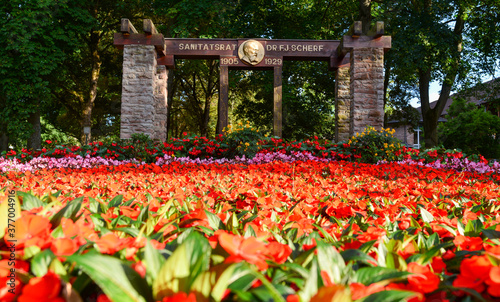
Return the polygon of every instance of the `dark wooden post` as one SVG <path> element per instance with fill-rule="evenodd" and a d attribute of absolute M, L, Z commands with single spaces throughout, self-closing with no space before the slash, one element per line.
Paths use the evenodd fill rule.
<path fill-rule="evenodd" d="M 273 135 L 278 137 L 282 137 L 282 66 L 274 66 L 274 97 L 273 120 Z"/>
<path fill-rule="evenodd" d="M 220 65 L 220 77 L 218 109 L 218 117 L 216 133 L 218 134 L 222 134 L 224 129 L 228 126 L 228 65 Z"/>

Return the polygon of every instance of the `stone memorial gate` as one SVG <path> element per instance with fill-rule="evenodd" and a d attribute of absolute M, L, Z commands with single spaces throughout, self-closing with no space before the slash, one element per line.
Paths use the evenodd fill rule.
<path fill-rule="evenodd" d="M 362 34 L 362 25 L 360 21 L 355 22 L 347 34 L 340 40 L 280 40 L 258 39 L 183 39 L 165 38 L 156 29 L 151 20 L 146 19 L 143 23 L 143 33 L 138 33 L 128 19 L 121 19 L 121 32 L 114 35 L 114 44 L 119 47 L 123 47 L 123 68 L 120 138 L 130 138 L 133 133 L 143 133 L 154 139 L 166 140 L 167 98 L 169 91 L 167 85 L 168 69 L 174 69 L 175 59 L 218 59 L 220 63 L 220 79 L 218 111 L 217 133 L 221 133 L 228 124 L 228 69 L 239 69 L 274 70 L 274 89 L 273 134 L 280 138 L 282 134 L 282 67 L 285 60 L 313 60 L 328 61 L 331 70 L 336 72 L 335 89 L 336 93 L 335 108 L 335 141 L 346 140 L 356 132 L 361 132 L 367 125 L 380 129 L 384 124 L 384 51 L 391 47 L 391 36 L 384 36 L 384 22 L 377 22 L 366 36 Z"/>

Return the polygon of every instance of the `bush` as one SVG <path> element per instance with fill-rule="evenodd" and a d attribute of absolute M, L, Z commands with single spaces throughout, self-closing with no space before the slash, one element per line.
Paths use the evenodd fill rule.
<path fill-rule="evenodd" d="M 469 103 L 464 99 L 458 98 L 453 101 L 448 111 L 447 121 L 438 127 L 441 142 L 443 143 L 444 147 L 452 149 L 457 148 L 468 154 L 480 154 L 488 158 L 500 158 L 500 118 L 481 108 L 477 108 L 475 104 Z"/>
<path fill-rule="evenodd" d="M 234 126 L 230 125 L 224 130 L 224 139 L 225 143 L 229 146 L 229 154 L 233 156 L 241 156 L 252 157 L 259 151 L 262 144 L 267 138 L 266 136 L 262 134 L 259 130 L 252 127 L 247 120 L 246 124 L 241 123 L 241 122 Z"/>
<path fill-rule="evenodd" d="M 359 153 L 358 161 L 362 162 L 373 163 L 380 161 L 393 161 L 397 159 L 401 149 L 401 144 L 399 140 L 393 136 L 395 130 L 383 129 L 383 128 L 379 131 L 372 127 L 367 127 L 362 133 L 358 133 L 350 139 L 349 143 L 350 147 L 356 149 L 356 153 Z"/>

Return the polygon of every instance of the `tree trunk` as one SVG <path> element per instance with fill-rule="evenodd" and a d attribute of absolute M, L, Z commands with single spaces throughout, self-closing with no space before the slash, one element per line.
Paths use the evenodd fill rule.
<path fill-rule="evenodd" d="M 3 128 L 2 131 L 0 133 L 0 153 L 4 151 L 8 151 L 9 147 L 9 138 L 5 130 Z"/>
<path fill-rule="evenodd" d="M 431 78 L 431 70 L 419 71 L 419 88 L 424 129 L 424 140 L 426 148 L 432 148 L 438 146 L 438 139 L 437 130 L 439 117 L 440 117 L 450 96 L 451 90 L 456 78 L 461 60 L 462 44 L 462 37 L 465 21 L 464 11 L 460 6 L 457 16 L 454 29 L 454 34 L 456 37 L 455 49 L 454 51 L 455 55 L 451 58 L 453 61 L 445 76 L 442 86 L 439 98 L 434 108 L 430 109 L 429 90 L 429 85 Z"/>
<path fill-rule="evenodd" d="M 372 18 L 371 13 L 371 0 L 359 0 L 359 21 L 362 21 L 363 33 L 367 34 L 370 28 Z"/>
<path fill-rule="evenodd" d="M 82 125 L 80 142 L 83 144 L 87 141 L 87 143 L 91 141 L 91 131 L 86 137 L 85 131 L 85 127 L 91 129 L 92 123 L 92 111 L 93 107 L 97 94 L 98 82 L 100 74 L 101 64 L 102 64 L 98 48 L 99 48 L 100 36 L 98 32 L 93 31 L 91 34 L 89 46 L 90 46 L 92 62 L 92 68 L 90 78 L 90 82 L 89 93 L 86 99 L 83 109 L 81 127 Z"/>
<path fill-rule="evenodd" d="M 40 114 L 40 110 L 37 108 L 36 112 L 30 114 L 30 115 L 28 119 L 29 123 L 31 124 L 33 128 L 33 132 L 27 142 L 27 148 L 30 149 L 36 150 L 41 149 L 41 131 Z"/>
<path fill-rule="evenodd" d="M 210 111 L 212 99 L 216 91 L 216 88 L 218 81 L 214 80 L 214 75 L 218 66 L 214 59 L 207 62 L 209 66 L 208 82 L 204 88 L 203 81 L 199 81 L 205 91 L 205 101 L 203 113 L 203 123 L 202 127 L 201 136 L 208 136 L 208 126 L 210 119 Z"/>

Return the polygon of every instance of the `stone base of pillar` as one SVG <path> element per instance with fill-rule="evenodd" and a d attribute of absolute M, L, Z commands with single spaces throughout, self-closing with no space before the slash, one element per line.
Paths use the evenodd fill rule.
<path fill-rule="evenodd" d="M 337 68 L 336 77 L 336 85 L 335 89 L 336 93 L 335 110 L 335 142 L 345 141 L 349 140 L 350 136 L 350 112 L 351 108 L 350 83 L 350 71 L 349 66 L 345 67 Z"/>
<path fill-rule="evenodd" d="M 120 138 L 125 139 L 131 138 L 132 134 L 143 134 L 147 135 L 152 139 L 166 140 L 167 96 L 166 81 L 167 83 L 167 74 L 165 66 L 157 66 L 156 57 L 156 51 L 154 45 L 125 45 L 123 55 L 123 69 L 122 92 L 121 119 Z"/>
<path fill-rule="evenodd" d="M 351 81 L 350 90 L 352 100 L 351 105 L 351 113 L 350 117 L 351 121 L 350 135 L 363 132 L 364 129 L 369 126 L 379 130 L 383 127 L 384 119 L 384 68 L 383 66 L 384 52 L 383 48 L 353 48 L 351 55 L 351 69 L 350 73 Z"/>

